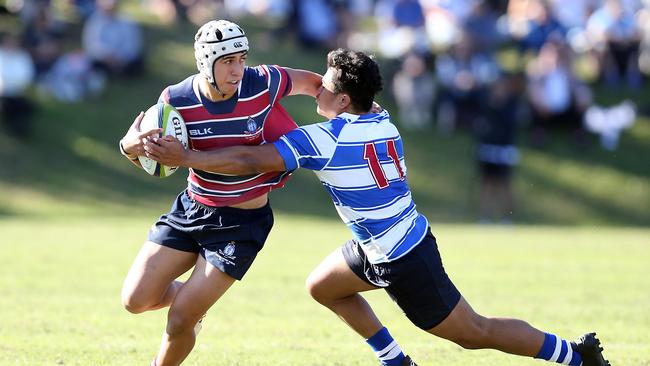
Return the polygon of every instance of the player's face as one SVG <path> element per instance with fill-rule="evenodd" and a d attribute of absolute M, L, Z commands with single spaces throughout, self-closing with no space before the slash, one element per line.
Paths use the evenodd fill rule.
<path fill-rule="evenodd" d="M 247 57 L 247 52 L 241 52 L 235 54 L 227 55 L 218 59 L 214 64 L 214 74 L 215 80 L 221 92 L 229 96 L 233 95 L 237 90 L 244 73 L 244 69 Z"/>
<path fill-rule="evenodd" d="M 335 90 L 333 81 L 336 77 L 338 70 L 329 67 L 322 79 L 322 84 L 316 97 L 317 107 L 317 113 L 329 119 L 335 118 L 339 114 L 346 108 L 343 105 L 345 93 L 335 93 L 334 90 Z"/>

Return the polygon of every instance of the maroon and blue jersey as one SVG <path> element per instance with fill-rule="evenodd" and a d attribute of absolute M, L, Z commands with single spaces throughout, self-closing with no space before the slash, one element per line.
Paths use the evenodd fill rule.
<path fill-rule="evenodd" d="M 276 140 L 298 126 L 279 103 L 280 99 L 290 93 L 292 86 L 290 78 L 284 67 L 263 65 L 255 67 L 246 67 L 238 92 L 228 100 L 216 102 L 211 101 L 199 92 L 198 83 L 194 81 L 198 74 L 189 77 L 176 85 L 169 86 L 163 90 L 159 100 L 172 105 L 179 111 L 187 126 L 190 148 L 201 151 L 207 151 L 225 147 L 241 145 L 259 145 Z M 246 176 L 227 175 L 190 168 L 188 179 L 188 192 L 191 198 L 203 204 L 211 206 L 228 206 L 247 201 L 267 193 L 273 189 L 282 187 L 291 172 L 254 174 Z"/>

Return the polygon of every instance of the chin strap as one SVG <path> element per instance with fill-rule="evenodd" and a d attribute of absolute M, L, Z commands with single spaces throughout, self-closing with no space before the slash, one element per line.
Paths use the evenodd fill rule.
<path fill-rule="evenodd" d="M 216 81 L 214 82 L 209 82 L 209 86 L 210 85 L 220 94 L 222 98 L 225 98 L 226 94 L 221 91 L 218 86 L 216 82 Z"/>

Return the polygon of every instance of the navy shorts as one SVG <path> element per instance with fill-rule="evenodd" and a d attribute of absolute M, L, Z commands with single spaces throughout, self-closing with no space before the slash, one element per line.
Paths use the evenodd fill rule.
<path fill-rule="evenodd" d="M 257 209 L 240 209 L 229 207 L 209 207 L 195 201 L 184 191 L 178 195 L 169 213 L 162 215 L 149 231 L 148 240 L 167 247 L 183 251 L 199 253 L 212 265 L 240 281 L 250 267 L 257 254 L 263 247 L 273 225 L 273 214 L 269 204 Z"/>
<path fill-rule="evenodd" d="M 424 330 L 429 330 L 442 322 L 451 312 L 459 302 L 461 295 L 444 270 L 435 239 L 430 230 L 420 243 L 403 257 L 387 263 L 371 264 L 356 240 L 351 240 L 344 244 L 342 250 L 343 255 L 348 265 L 354 273 L 366 282 L 374 286 L 383 288 L 398 305 L 413 324 Z"/>

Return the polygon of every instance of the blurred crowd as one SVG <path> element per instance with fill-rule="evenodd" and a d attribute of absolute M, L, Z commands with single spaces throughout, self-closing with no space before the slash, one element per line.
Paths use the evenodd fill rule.
<path fill-rule="evenodd" d="M 512 171 L 521 157 L 517 145 L 519 131 L 524 130 L 531 145 L 543 147 L 555 136 L 561 136 L 563 142 L 583 149 L 589 142 L 588 132 L 599 133 L 604 149 L 616 150 L 619 133 L 636 121 L 637 106 L 626 98 L 639 92 L 650 73 L 650 1 L 646 0 L 338 0 L 282 0 L 252 1 L 223 1 L 223 10 L 233 14 L 252 15 L 262 19 L 272 18 L 281 33 L 294 36 L 302 47 L 331 49 L 338 46 L 372 52 L 383 59 L 387 88 L 398 108 L 392 113 L 402 129 L 418 131 L 433 127 L 441 134 L 470 133 L 476 141 L 475 156 L 479 186 L 478 212 L 482 221 L 504 223 L 512 221 L 515 204 L 511 184 Z M 620 91 L 618 104 L 597 106 L 592 90 L 595 86 Z"/>
<path fill-rule="evenodd" d="M 566 141 L 577 146 L 585 145 L 588 131 L 600 134 L 603 148 L 616 149 L 620 132 L 634 123 L 638 107 L 624 98 L 639 90 L 650 73 L 650 0 L 233 0 L 141 0 L 141 4 L 166 23 L 189 22 L 199 25 L 210 19 L 253 17 L 269 28 L 267 39 L 293 39 L 299 47 L 325 49 L 344 47 L 371 52 L 381 58 L 387 87 L 398 109 L 393 112 L 400 127 L 407 130 L 434 128 L 441 134 L 470 133 L 476 138 L 476 158 L 481 178 L 480 210 L 486 219 L 507 220 L 513 204 L 510 182 L 511 169 L 518 163 L 517 136 L 523 125 L 532 145 L 545 146 L 557 130 L 566 130 Z M 20 17 L 21 29 L 3 34 L 0 46 L 0 109 L 8 131 L 18 136 L 27 136 L 32 103 L 24 95 L 30 86 L 62 102 L 76 102 L 100 93 L 108 80 L 118 77 L 134 77 L 143 71 L 144 47 L 141 27 L 121 12 L 118 0 L 61 0 L 74 10 L 81 27 L 81 32 L 69 32 L 70 24 L 58 20 L 53 9 L 58 0 L 6 0 L 0 15 Z M 620 105 L 595 106 L 592 90 L 596 86 L 614 87 L 621 91 Z"/>
<path fill-rule="evenodd" d="M 4 7 L 0 7 L 0 16 L 19 18 L 19 27 L 0 33 L 0 116 L 7 132 L 18 137 L 25 138 L 29 135 L 30 119 L 35 104 L 26 96 L 27 89 L 34 87 L 39 93 L 58 101 L 68 103 L 78 102 L 90 96 L 99 95 L 110 78 L 136 76 L 143 70 L 144 44 L 141 26 L 119 12 L 119 0 L 75 0 L 71 3 L 79 22 L 74 24 L 62 21 L 55 11 L 56 1 L 44 0 L 8 0 Z M 81 30 L 71 29 L 81 25 Z"/>

